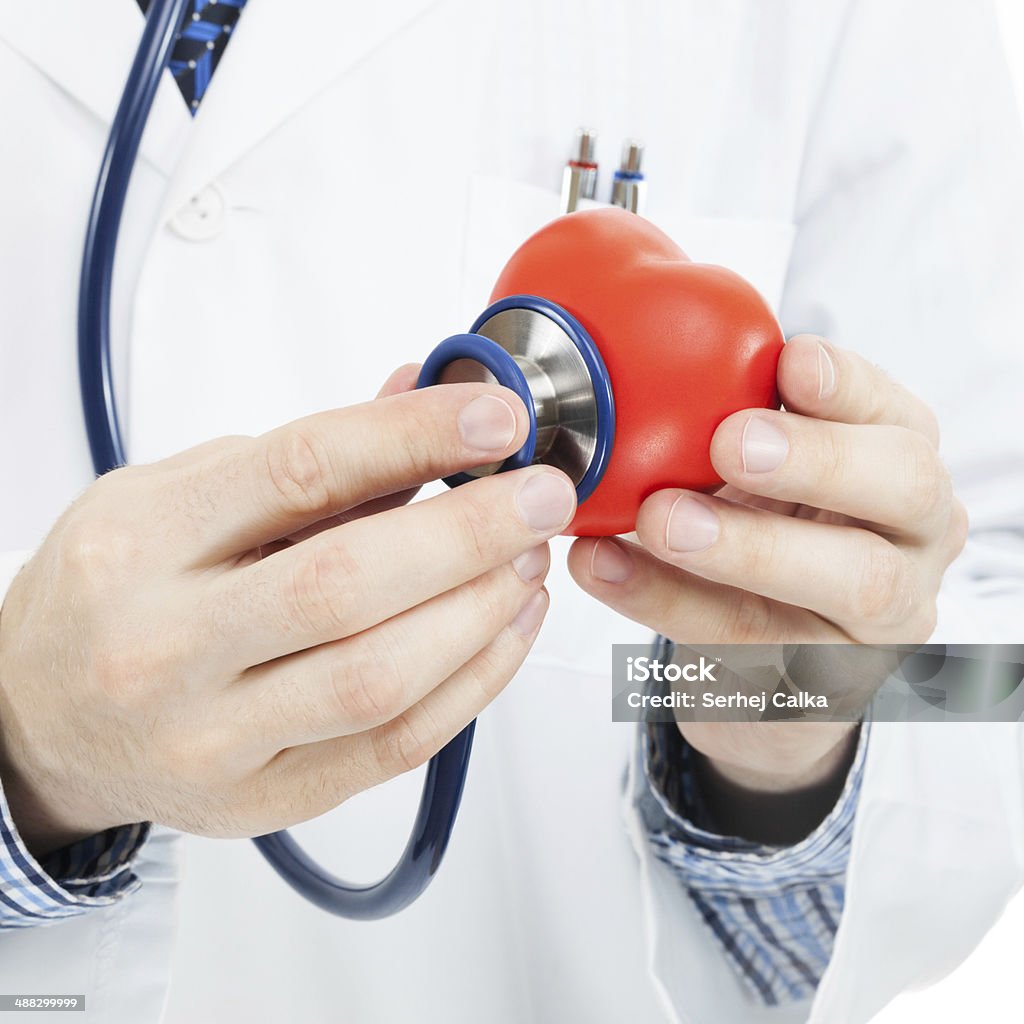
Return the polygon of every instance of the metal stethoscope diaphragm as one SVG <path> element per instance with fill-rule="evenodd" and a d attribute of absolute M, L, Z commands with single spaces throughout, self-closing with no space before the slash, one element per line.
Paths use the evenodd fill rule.
<path fill-rule="evenodd" d="M 601 355 L 584 327 L 568 312 L 551 301 L 532 295 L 513 295 L 493 303 L 474 321 L 469 333 L 452 336 L 437 346 L 424 362 L 417 387 L 460 382 L 497 383 L 514 391 L 525 404 L 530 424 L 527 440 L 520 450 L 501 463 L 490 464 L 446 478 L 448 485 L 455 486 L 476 478 L 537 463 L 553 466 L 566 474 L 576 487 L 578 503 L 587 500 L 599 483 L 610 460 L 615 430 L 615 405 L 610 379 Z"/>

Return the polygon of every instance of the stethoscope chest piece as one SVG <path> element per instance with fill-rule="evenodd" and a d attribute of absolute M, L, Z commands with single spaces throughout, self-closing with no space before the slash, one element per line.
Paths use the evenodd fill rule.
<path fill-rule="evenodd" d="M 564 471 L 576 487 L 578 501 L 585 501 L 598 485 L 610 460 L 615 431 L 614 399 L 609 376 L 599 352 L 586 330 L 572 315 L 551 301 L 531 295 L 514 295 L 493 303 L 478 317 L 467 334 L 452 336 L 435 348 L 423 365 L 417 386 L 471 382 L 497 383 L 509 388 L 521 397 L 531 421 L 528 439 L 521 449 L 502 463 L 487 464 L 445 479 L 453 487 L 483 476 L 540 462 Z"/>

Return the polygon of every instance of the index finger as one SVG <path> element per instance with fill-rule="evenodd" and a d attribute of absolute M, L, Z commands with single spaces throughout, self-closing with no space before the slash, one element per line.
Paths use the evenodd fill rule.
<path fill-rule="evenodd" d="M 507 563 L 563 530 L 576 510 L 575 488 L 568 478 L 554 468 L 535 466 L 485 478 L 414 504 L 355 521 L 278 552 L 251 565 L 219 575 L 190 612 L 198 630 L 216 622 L 216 639 L 202 647 L 207 665 L 222 657 L 224 671 L 237 671 L 362 632 Z"/>
<path fill-rule="evenodd" d="M 779 362 L 778 383 L 781 398 L 787 409 L 813 418 L 852 424 L 869 424 L 905 427 L 925 436 L 934 446 L 938 445 L 939 432 L 936 418 L 927 404 L 880 369 L 852 351 L 842 349 L 816 335 L 798 335 L 786 344 Z"/>
<path fill-rule="evenodd" d="M 462 383 L 426 388 L 300 419 L 254 439 L 240 439 L 237 445 L 192 468 L 184 484 L 187 502 L 202 509 L 205 530 L 194 555 L 198 561 L 217 561 L 289 535 L 358 504 L 464 470 L 507 458 L 524 444 L 529 420 L 522 402 L 511 390 L 487 384 Z"/>

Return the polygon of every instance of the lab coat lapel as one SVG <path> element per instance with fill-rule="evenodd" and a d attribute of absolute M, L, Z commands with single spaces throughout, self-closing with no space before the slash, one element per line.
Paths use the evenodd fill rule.
<path fill-rule="evenodd" d="M 319 92 L 376 48 L 407 28 L 417 17 L 435 4 L 437 0 L 390 0 L 386 3 L 356 5 L 329 0 L 310 0 L 298 7 L 261 0 L 249 0 L 195 119 L 195 132 L 169 189 L 165 210 L 173 212 Z"/>
<path fill-rule="evenodd" d="M 144 16 L 134 0 L 90 0 L 86 4 L 64 0 L 3 0 L 0 4 L 0 39 L 51 78 L 55 85 L 93 112 L 103 125 L 111 124 L 144 26 Z M 140 156 L 169 176 L 179 157 L 180 133 L 189 116 L 175 82 L 167 75 L 160 84 L 140 150 Z M 8 97 L 8 102 L 17 102 L 17 97 Z"/>

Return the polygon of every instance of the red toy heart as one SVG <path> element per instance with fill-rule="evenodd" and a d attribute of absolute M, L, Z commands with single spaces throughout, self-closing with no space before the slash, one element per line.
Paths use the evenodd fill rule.
<path fill-rule="evenodd" d="M 779 406 L 775 372 L 784 341 L 774 314 L 759 293 L 740 276 L 722 267 L 693 263 L 669 237 L 644 218 L 616 208 L 576 212 L 555 220 L 535 233 L 513 254 L 494 287 L 491 302 L 516 294 L 539 295 L 564 308 L 581 322 L 599 350 L 607 368 L 614 393 L 616 428 L 611 460 L 596 490 L 580 507 L 566 533 L 591 536 L 632 532 L 640 503 L 653 492 L 670 486 L 709 491 L 722 484 L 711 464 L 709 450 L 713 432 L 728 415 L 746 408 Z"/>

